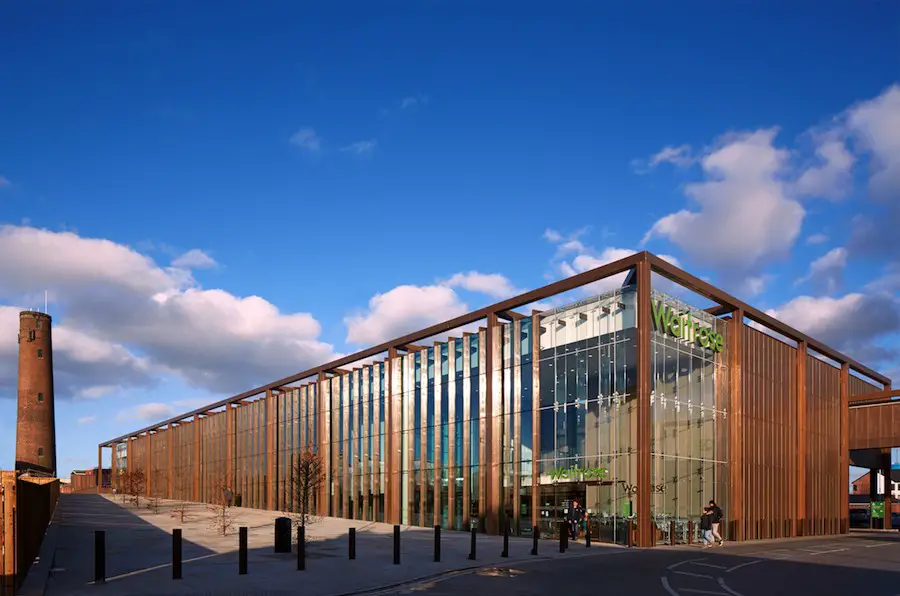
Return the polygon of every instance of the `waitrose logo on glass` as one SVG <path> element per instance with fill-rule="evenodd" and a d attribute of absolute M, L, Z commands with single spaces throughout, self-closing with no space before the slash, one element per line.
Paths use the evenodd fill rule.
<path fill-rule="evenodd" d="M 699 321 L 692 319 L 690 312 L 684 313 L 679 313 L 674 309 L 660 301 L 651 303 L 652 315 L 655 331 L 666 333 L 673 337 L 696 343 L 702 347 L 718 352 L 722 352 L 724 345 L 724 338 L 722 334 L 716 332 Z"/>
<path fill-rule="evenodd" d="M 562 480 L 571 481 L 579 481 L 600 480 L 606 478 L 608 474 L 608 469 L 600 467 L 585 468 L 581 468 L 577 466 L 572 466 L 568 468 L 559 467 L 550 471 L 549 475 L 552 481 L 558 481 Z"/>

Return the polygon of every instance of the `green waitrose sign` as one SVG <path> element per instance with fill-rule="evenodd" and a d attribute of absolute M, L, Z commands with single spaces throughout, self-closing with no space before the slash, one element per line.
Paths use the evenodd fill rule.
<path fill-rule="evenodd" d="M 666 333 L 675 338 L 691 341 L 696 343 L 702 347 L 710 349 L 716 352 L 722 352 L 724 345 L 724 339 L 723 335 L 706 326 L 702 326 L 700 321 L 692 319 L 690 312 L 684 313 L 679 313 L 661 300 L 651 303 L 654 328 L 659 332 Z"/>
<path fill-rule="evenodd" d="M 573 481 L 600 480 L 606 478 L 608 474 L 608 469 L 600 467 L 590 468 L 581 468 L 577 466 L 573 466 L 569 468 L 564 468 L 560 467 L 552 470 L 549 475 L 552 481 L 566 480 Z"/>

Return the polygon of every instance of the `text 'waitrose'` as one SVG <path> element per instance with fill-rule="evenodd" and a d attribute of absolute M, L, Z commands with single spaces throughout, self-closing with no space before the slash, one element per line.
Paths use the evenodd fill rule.
<path fill-rule="evenodd" d="M 673 337 L 698 343 L 701 347 L 711 349 L 716 352 L 721 352 L 724 345 L 724 338 L 722 334 L 714 332 L 711 328 L 701 325 L 700 321 L 692 319 L 690 312 L 681 314 L 661 301 L 652 303 L 654 325 L 656 330 L 667 333 Z"/>

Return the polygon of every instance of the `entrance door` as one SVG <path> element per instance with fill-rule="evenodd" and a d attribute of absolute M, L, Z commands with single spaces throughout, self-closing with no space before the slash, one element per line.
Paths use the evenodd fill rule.
<path fill-rule="evenodd" d="M 540 500 L 539 523 L 541 537 L 559 539 L 560 522 L 564 522 L 568 530 L 568 514 L 575 500 L 584 508 L 586 490 L 584 483 L 560 483 L 553 485 L 545 485 L 540 487 Z M 583 536 L 583 526 L 579 531 L 579 536 Z"/>

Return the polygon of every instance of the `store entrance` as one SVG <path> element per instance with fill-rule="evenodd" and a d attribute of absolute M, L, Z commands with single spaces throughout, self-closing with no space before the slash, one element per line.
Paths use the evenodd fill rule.
<path fill-rule="evenodd" d="M 578 539 L 583 541 L 589 523 L 592 541 L 625 544 L 626 518 L 620 515 L 613 509 L 613 483 L 608 481 L 561 483 L 540 486 L 540 505 L 539 518 L 540 538 L 559 539 L 560 522 L 565 522 L 564 529 L 569 530 L 568 515 L 576 499 L 584 511 L 584 516 L 577 528 Z"/>

